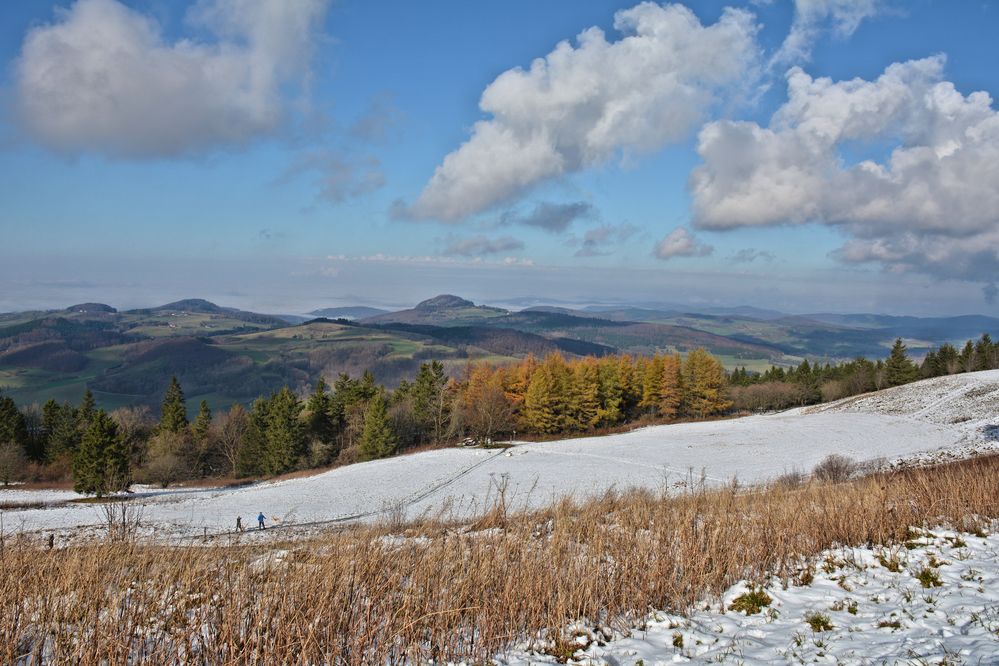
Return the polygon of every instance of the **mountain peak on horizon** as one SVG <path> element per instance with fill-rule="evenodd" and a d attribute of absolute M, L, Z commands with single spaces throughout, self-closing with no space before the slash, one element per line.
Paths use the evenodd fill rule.
<path fill-rule="evenodd" d="M 89 302 L 81 303 L 70 306 L 65 309 L 67 311 L 89 313 L 116 313 L 117 309 L 109 305 L 103 303 Z"/>
<path fill-rule="evenodd" d="M 473 307 L 478 307 L 473 302 L 455 295 L 447 294 L 442 294 L 420 302 L 413 309 L 420 311 L 425 311 L 451 309 Z"/>
<path fill-rule="evenodd" d="M 205 299 L 197 298 L 191 298 L 187 299 L 183 299 L 172 302 L 153 308 L 155 310 L 181 310 L 191 312 L 221 312 L 225 309 L 218 305 Z"/>

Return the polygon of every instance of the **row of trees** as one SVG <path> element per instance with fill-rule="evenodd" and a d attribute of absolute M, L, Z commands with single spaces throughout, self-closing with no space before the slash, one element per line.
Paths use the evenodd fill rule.
<path fill-rule="evenodd" d="M 764 373 L 752 373 L 740 368 L 731 374 L 729 393 L 736 409 L 753 411 L 785 409 L 790 407 L 834 400 L 937 376 L 999 368 L 999 343 L 994 342 L 987 333 L 976 341 L 968 341 L 960 350 L 948 343 L 928 352 L 919 365 L 909 358 L 907 349 L 901 339 L 896 340 L 887 358 L 873 361 L 861 357 L 841 364 L 811 364 L 806 360 L 794 368 L 772 367 Z"/>
<path fill-rule="evenodd" d="M 287 388 L 215 415 L 203 400 L 192 422 L 182 388 L 174 377 L 165 391 L 158 420 L 146 407 L 123 408 L 108 413 L 98 408 L 89 389 L 78 406 L 52 401 L 20 411 L 12 399 L 0 395 L 0 483 L 19 477 L 73 478 L 78 491 L 102 495 L 125 487 L 134 480 L 165 485 L 184 479 L 210 476 L 235 477 L 273 476 L 300 469 L 381 458 L 417 446 L 438 446 L 468 438 L 486 442 L 518 433 L 545 436 L 592 432 L 642 420 L 666 422 L 682 418 L 707 418 L 734 410 L 771 410 L 835 399 L 942 374 L 999 367 L 999 346 L 987 335 L 959 350 L 948 344 L 929 352 L 921 364 L 912 363 L 901 340 L 897 340 L 887 359 L 872 361 L 862 358 L 832 366 L 803 363 L 793 368 L 774 367 L 761 374 L 739 369 L 727 376 L 719 361 L 704 350 L 694 350 L 683 359 L 678 355 L 588 357 L 568 359 L 556 354 L 540 359 L 530 356 L 513 365 L 469 363 L 458 377 L 448 377 L 441 362 L 422 363 L 417 376 L 391 391 L 377 384 L 369 371 L 356 378 L 341 374 L 330 387 L 321 377 L 310 395 L 300 397 Z"/>
<path fill-rule="evenodd" d="M 313 392 L 302 399 L 286 388 L 255 400 L 248 408 L 238 404 L 215 416 L 203 400 L 193 421 L 189 421 L 185 394 L 175 377 L 170 380 L 156 420 L 148 408 L 124 408 L 108 413 L 98 408 L 89 389 L 78 406 L 51 400 L 41 407 L 20 411 L 9 397 L 0 397 L 0 482 L 18 475 L 55 478 L 71 475 L 77 491 L 102 495 L 119 490 L 133 481 L 168 484 L 184 479 L 211 476 L 273 476 L 293 470 L 386 457 L 404 449 L 424 445 L 437 446 L 468 437 L 486 441 L 515 432 L 548 435 L 586 432 L 643 418 L 670 420 L 685 416 L 703 418 L 726 411 L 731 404 L 725 396 L 726 376 L 720 363 L 706 351 L 696 349 L 683 362 L 678 355 L 649 357 L 617 356 L 568 360 L 557 354 L 541 359 L 530 356 L 516 365 L 469 364 L 459 378 L 449 378 L 439 361 L 422 364 L 416 377 L 392 391 L 378 385 L 368 371 L 357 379 L 341 373 L 331 387 L 320 377 Z"/>

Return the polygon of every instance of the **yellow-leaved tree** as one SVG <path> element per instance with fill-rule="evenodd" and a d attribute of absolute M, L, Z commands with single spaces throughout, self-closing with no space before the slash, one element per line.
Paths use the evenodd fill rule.
<path fill-rule="evenodd" d="M 732 405 L 725 394 L 726 380 L 722 364 L 705 350 L 700 348 L 690 352 L 683 364 L 682 379 L 685 411 L 691 416 L 701 418 L 724 412 Z"/>
<path fill-rule="evenodd" d="M 681 371 L 681 361 L 680 356 L 675 354 L 664 358 L 662 362 L 660 393 L 660 400 L 658 408 L 660 416 L 667 419 L 675 419 L 679 414 L 683 397 L 683 389 Z"/>

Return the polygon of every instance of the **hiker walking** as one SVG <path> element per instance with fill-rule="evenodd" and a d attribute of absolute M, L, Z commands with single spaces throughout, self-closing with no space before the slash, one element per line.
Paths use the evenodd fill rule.
<path fill-rule="evenodd" d="M 244 532 L 241 520 L 241 516 L 237 516 L 236 525 L 236 531 L 239 532 Z"/>
<path fill-rule="evenodd" d="M 259 527 L 259 529 L 265 529 L 265 515 L 261 512 L 258 516 L 257 518 Z"/>

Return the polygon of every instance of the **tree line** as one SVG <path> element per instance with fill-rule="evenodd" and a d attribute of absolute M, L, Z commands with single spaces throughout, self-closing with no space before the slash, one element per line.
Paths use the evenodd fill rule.
<path fill-rule="evenodd" d="M 986 332 L 976 341 L 969 340 L 960 350 L 948 342 L 928 352 L 920 364 L 909 359 L 907 347 L 900 338 L 896 340 L 886 358 L 872 361 L 862 357 L 838 364 L 811 364 L 806 360 L 796 367 L 789 368 L 773 367 L 762 373 L 747 372 L 744 367 L 731 372 L 729 393 L 735 409 L 750 411 L 776 410 L 840 399 L 932 377 L 999 368 L 999 346 Z"/>
<path fill-rule="evenodd" d="M 416 375 L 391 391 L 377 384 L 369 371 L 356 378 L 341 373 L 331 385 L 319 377 L 312 393 L 300 397 L 286 387 L 245 406 L 238 404 L 216 415 L 203 400 L 191 422 L 183 389 L 174 376 L 165 391 L 157 419 L 147 407 L 127 407 L 108 412 L 98 408 L 89 388 L 78 405 L 52 400 L 20 411 L 10 397 L 0 396 L 0 482 L 26 478 L 58 480 L 72 477 L 76 491 L 99 495 L 113 493 L 136 481 L 165 485 L 192 478 L 273 476 L 297 470 L 383 458 L 419 446 L 439 446 L 467 439 L 485 443 L 515 433 L 545 435 L 584 433 L 641 419 L 671 420 L 683 417 L 704 418 L 727 411 L 731 404 L 725 393 L 727 378 L 720 362 L 703 350 L 694 350 L 682 361 L 679 355 L 631 356 L 567 359 L 556 353 L 540 359 L 530 356 L 513 366 L 470 362 L 458 377 L 448 377 L 440 361 L 423 362 Z"/>
<path fill-rule="evenodd" d="M 147 407 L 127 407 L 108 412 L 98 408 L 89 388 L 78 405 L 54 401 L 20 410 L 10 397 L 0 395 L 0 484 L 19 479 L 72 480 L 77 491 L 104 496 L 138 482 L 166 485 L 182 480 L 209 477 L 271 477 L 292 471 L 382 458 L 419 446 L 442 446 L 469 439 L 484 444 L 516 435 L 556 436 L 593 433 L 633 423 L 708 418 L 733 412 L 772 410 L 842 398 L 927 377 L 999 367 L 999 347 L 987 334 L 959 350 L 948 343 L 928 353 L 920 365 L 911 361 L 902 340 L 897 340 L 887 358 L 821 365 L 805 361 L 792 368 L 773 367 L 759 374 L 741 368 L 727 374 L 718 359 L 700 348 L 682 358 L 677 354 L 567 358 L 555 353 L 539 359 L 531 355 L 514 364 L 468 363 L 458 377 L 448 377 L 440 361 L 422 363 L 416 375 L 392 390 L 377 384 L 369 371 L 356 378 L 341 373 L 330 386 L 321 376 L 310 394 L 301 396 L 286 388 L 214 415 L 204 400 L 191 422 L 183 390 L 175 376 L 166 388 L 157 419 Z"/>

